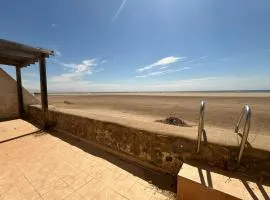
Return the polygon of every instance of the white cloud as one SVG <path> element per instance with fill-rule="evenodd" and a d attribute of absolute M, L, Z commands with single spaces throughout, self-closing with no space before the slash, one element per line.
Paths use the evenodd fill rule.
<path fill-rule="evenodd" d="M 89 60 L 84 60 L 80 63 L 79 64 L 73 63 L 59 63 L 63 66 L 67 69 L 68 69 L 70 73 L 77 75 L 88 74 L 92 74 L 94 67 L 98 66 L 97 65 L 96 59 L 87 59 Z"/>
<path fill-rule="evenodd" d="M 125 5 L 127 1 L 128 0 L 123 0 L 120 6 L 115 14 L 112 19 L 112 22 L 114 22 L 118 17 Z"/>
<path fill-rule="evenodd" d="M 191 67 L 182 67 L 184 68 L 174 69 L 170 69 L 161 71 L 151 72 L 147 74 L 143 75 L 139 75 L 135 77 L 139 78 L 145 78 L 151 76 L 164 75 L 173 73 L 185 70 L 191 69 Z"/>
<path fill-rule="evenodd" d="M 51 89 L 54 90 L 62 90 L 62 87 L 64 87 L 68 90 L 69 89 L 73 91 L 75 87 L 83 87 L 81 88 L 87 87 L 91 83 L 89 81 L 85 80 L 85 75 L 90 75 L 95 72 L 95 73 L 100 72 L 104 70 L 104 68 L 99 68 L 97 67 L 100 63 L 97 62 L 97 59 L 85 59 L 87 60 L 83 60 L 79 63 L 60 63 L 58 64 L 62 65 L 67 72 L 65 73 L 48 78 L 48 85 L 53 88 Z"/>
<path fill-rule="evenodd" d="M 55 23 L 52 23 L 51 26 L 53 27 L 57 27 L 59 25 Z"/>
<path fill-rule="evenodd" d="M 184 64 L 188 64 L 197 62 L 201 62 L 207 59 L 208 58 L 207 54 L 206 56 L 203 56 L 189 60 L 185 61 Z"/>
<path fill-rule="evenodd" d="M 165 69 L 169 67 L 170 66 L 166 65 L 159 68 L 160 69 Z"/>
<path fill-rule="evenodd" d="M 155 67 L 162 67 L 167 66 L 176 62 L 180 60 L 184 60 L 186 58 L 184 57 L 180 57 L 168 56 L 170 57 L 166 57 L 159 60 L 151 64 L 144 67 L 142 67 L 135 70 L 138 72 L 143 72 L 143 71 L 151 69 Z"/>
<path fill-rule="evenodd" d="M 55 83 L 64 83 L 72 81 L 74 81 L 82 79 L 82 74 L 70 73 L 65 73 L 57 76 L 53 76 L 47 80 L 50 82 Z"/>

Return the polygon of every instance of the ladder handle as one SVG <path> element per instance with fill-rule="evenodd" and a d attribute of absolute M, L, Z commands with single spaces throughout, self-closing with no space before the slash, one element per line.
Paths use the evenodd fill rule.
<path fill-rule="evenodd" d="M 199 153 L 200 149 L 201 141 L 202 133 L 204 130 L 204 118 L 205 102 L 203 101 L 201 101 L 200 111 L 199 120 L 198 131 L 197 146 L 197 153 Z"/>
<path fill-rule="evenodd" d="M 240 124 L 242 121 L 245 114 L 245 121 L 244 126 L 242 139 L 240 145 L 240 149 L 238 157 L 237 164 L 241 164 L 240 163 L 247 140 L 250 129 L 251 115 L 251 107 L 250 109 L 249 105 L 245 105 L 240 114 L 240 116 L 237 123 L 235 127 L 235 133 L 238 133 Z"/>

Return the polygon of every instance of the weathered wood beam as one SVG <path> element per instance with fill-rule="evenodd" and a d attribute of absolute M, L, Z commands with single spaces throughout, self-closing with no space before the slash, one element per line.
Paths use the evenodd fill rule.
<path fill-rule="evenodd" d="M 15 61 L 10 59 L 2 58 L 0 56 L 0 64 L 6 65 L 19 66 L 23 65 L 23 63 Z"/>
<path fill-rule="evenodd" d="M 24 109 L 23 96 L 22 86 L 21 75 L 21 68 L 18 66 L 16 66 L 16 72 L 17 88 L 17 92 L 18 104 L 18 108 L 19 116 L 22 117 L 23 117 L 24 113 Z"/>
<path fill-rule="evenodd" d="M 44 54 L 47 58 L 50 55 L 54 55 L 54 52 L 50 50 L 40 48 L 36 48 L 32 47 L 22 44 L 14 42 L 1 39 L 0 40 L 0 47 L 1 47 L 8 50 L 8 49 L 32 54 L 35 53 L 39 53 Z"/>
<path fill-rule="evenodd" d="M 43 113 L 43 128 L 46 129 L 48 120 L 48 101 L 47 86 L 46 69 L 46 64 L 45 55 L 42 55 L 39 61 L 40 73 L 40 81 L 41 97 L 41 101 Z"/>
<path fill-rule="evenodd" d="M 6 49 L 4 49 L 4 48 L 0 46 L 0 55 L 3 57 L 11 58 L 22 59 L 38 59 L 41 54 L 42 53 L 38 54 L 32 54 L 19 51 L 12 50 Z"/>
<path fill-rule="evenodd" d="M 38 60 L 30 59 L 25 59 L 11 58 L 0 55 L 0 64 L 9 65 L 18 66 L 22 67 L 28 65 L 33 64 Z"/>

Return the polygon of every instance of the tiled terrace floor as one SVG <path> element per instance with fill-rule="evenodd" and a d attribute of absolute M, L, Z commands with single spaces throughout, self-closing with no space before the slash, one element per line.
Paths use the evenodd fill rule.
<path fill-rule="evenodd" d="M 15 119 L 17 120 L 12 120 L 1 122 L 0 123 L 0 142 L 6 141 L 11 139 L 14 138 L 20 137 L 34 132 L 39 130 L 38 128 L 27 122 L 21 119 Z"/>
<path fill-rule="evenodd" d="M 64 199 L 92 199 L 108 199 L 112 200 L 133 199 L 137 199 L 142 200 L 147 199 L 175 199 L 174 189 L 170 188 L 176 181 L 174 177 L 154 173 L 136 166 L 133 164 L 125 162 L 110 154 L 100 150 L 82 142 L 58 133 L 53 133 L 53 135 L 46 133 L 39 133 L 0 143 L 0 200 L 10 199 L 15 200 Z"/>

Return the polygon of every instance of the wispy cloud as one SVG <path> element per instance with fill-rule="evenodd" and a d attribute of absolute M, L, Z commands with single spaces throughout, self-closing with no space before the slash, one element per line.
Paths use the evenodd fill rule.
<path fill-rule="evenodd" d="M 50 77 L 49 82 L 56 84 L 56 83 L 65 85 L 72 82 L 75 84 L 77 84 L 77 82 L 88 84 L 88 81 L 85 81 L 85 76 L 88 75 L 99 72 L 104 71 L 104 68 L 100 68 L 99 65 L 101 65 L 102 61 L 100 62 L 95 58 L 91 59 L 87 59 L 83 60 L 79 63 L 59 63 L 58 61 L 58 64 L 62 65 L 66 71 L 66 72 L 59 75 L 54 76 Z"/>
<path fill-rule="evenodd" d="M 86 74 L 92 74 L 93 69 L 97 66 L 97 64 L 96 59 L 86 59 L 88 60 L 83 60 L 82 62 L 77 64 L 75 63 L 59 63 L 72 73 L 76 75 L 77 73 L 77 75 Z"/>
<path fill-rule="evenodd" d="M 58 24 L 54 23 L 51 24 L 51 25 L 53 28 L 58 27 Z"/>
<path fill-rule="evenodd" d="M 103 60 L 99 63 L 102 64 L 106 64 L 108 62 L 105 60 Z"/>
<path fill-rule="evenodd" d="M 56 57 L 59 57 L 63 54 L 61 52 L 55 49 L 54 48 L 54 52 Z"/>
<path fill-rule="evenodd" d="M 152 68 L 159 67 L 162 69 L 167 68 L 167 64 L 168 65 L 172 64 L 180 60 L 183 60 L 187 58 L 185 57 L 180 57 L 168 56 L 170 57 L 166 57 L 159 60 L 151 64 L 144 67 L 141 67 L 135 70 L 138 72 L 141 72 L 152 69 Z"/>
<path fill-rule="evenodd" d="M 199 57 L 185 61 L 184 64 L 188 64 L 192 63 L 201 62 L 207 59 L 209 57 L 207 56 L 203 56 Z"/>
<path fill-rule="evenodd" d="M 120 6 L 115 14 L 112 19 L 112 22 L 114 22 L 118 17 L 125 5 L 127 1 L 128 0 L 123 0 Z"/>
<path fill-rule="evenodd" d="M 191 69 L 191 67 L 182 67 L 184 68 L 175 69 L 171 69 L 160 71 L 152 72 L 142 75 L 135 76 L 138 78 L 145 78 L 151 76 L 157 76 L 169 74 L 185 70 Z"/>

